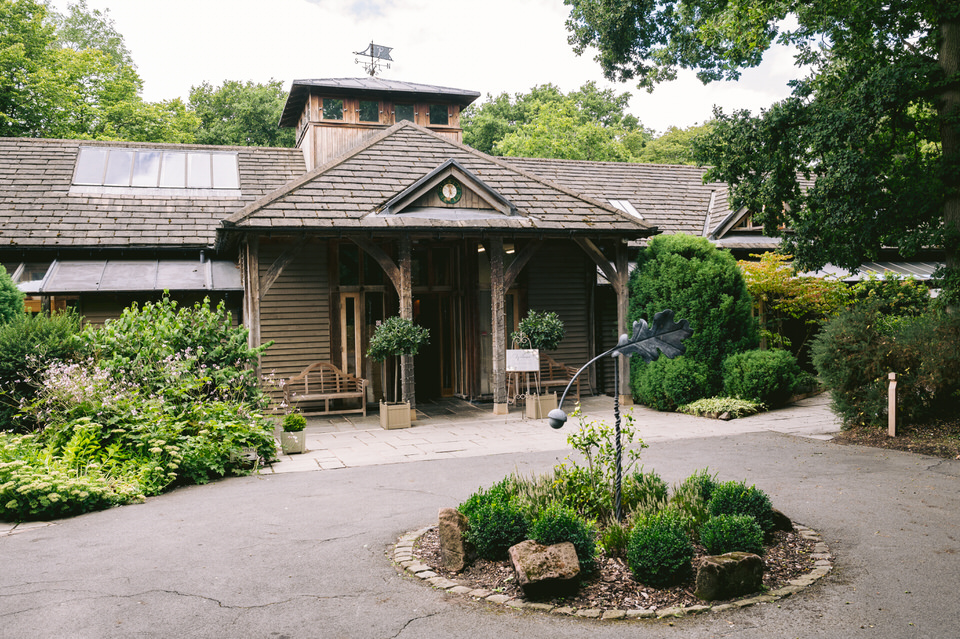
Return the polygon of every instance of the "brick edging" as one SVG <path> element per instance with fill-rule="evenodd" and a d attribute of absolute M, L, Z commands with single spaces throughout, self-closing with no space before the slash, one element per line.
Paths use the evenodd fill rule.
<path fill-rule="evenodd" d="M 680 606 L 654 610 L 644 608 L 627 610 L 619 609 L 577 608 L 528 601 L 522 598 L 499 594 L 485 589 L 475 589 L 439 575 L 413 555 L 413 548 L 418 539 L 435 526 L 428 526 L 402 535 L 394 546 L 392 560 L 400 569 L 435 588 L 455 594 L 468 596 L 476 600 L 518 609 L 532 610 L 576 617 L 605 620 L 628 620 L 632 619 L 678 617 L 708 612 L 717 612 L 777 601 L 803 590 L 831 572 L 833 568 L 832 554 L 819 533 L 805 526 L 794 524 L 794 529 L 805 539 L 816 542 L 811 556 L 815 561 L 815 568 L 793 580 L 788 581 L 787 585 L 765 593 L 716 605 Z"/>

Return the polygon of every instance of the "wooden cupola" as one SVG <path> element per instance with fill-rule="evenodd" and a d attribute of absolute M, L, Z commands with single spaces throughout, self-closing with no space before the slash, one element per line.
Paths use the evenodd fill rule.
<path fill-rule="evenodd" d="M 297 148 L 303 148 L 309 171 L 345 153 L 372 135 L 402 120 L 409 120 L 455 142 L 462 143 L 462 130 L 460 126 L 460 111 L 481 96 L 478 92 L 369 77 L 310 80 L 294 80 L 279 123 L 280 127 L 296 127 Z"/>

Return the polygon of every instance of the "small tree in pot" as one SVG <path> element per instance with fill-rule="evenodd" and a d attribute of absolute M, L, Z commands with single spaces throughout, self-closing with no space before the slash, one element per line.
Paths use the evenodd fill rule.
<path fill-rule="evenodd" d="M 537 311 L 531 310 L 525 318 L 521 320 L 516 331 L 511 334 L 511 340 L 518 348 L 535 349 L 539 351 L 556 350 L 563 339 L 565 334 L 564 325 L 555 312 Z M 556 396 L 552 395 L 552 401 L 540 397 L 540 374 L 539 369 L 535 374 L 537 393 L 536 399 L 527 402 L 528 417 L 541 418 L 556 406 Z"/>
<path fill-rule="evenodd" d="M 300 412 L 293 412 L 285 416 L 282 422 L 281 443 L 281 447 L 284 454 L 301 453 L 305 453 L 305 440 L 304 429 L 306 425 L 306 418 Z"/>
<path fill-rule="evenodd" d="M 416 355 L 421 347 L 429 342 L 429 329 L 417 325 L 411 320 L 405 319 L 398 316 L 393 316 L 379 323 L 370 341 L 367 355 L 376 361 L 383 362 L 389 357 L 393 357 L 395 361 L 395 386 L 394 403 L 399 402 L 400 392 L 400 379 L 399 368 L 401 355 Z M 381 403 L 381 423 L 386 428 L 391 426 L 385 425 L 384 414 L 387 406 Z M 409 426 L 409 408 L 406 412 L 407 419 L 405 425 Z"/>

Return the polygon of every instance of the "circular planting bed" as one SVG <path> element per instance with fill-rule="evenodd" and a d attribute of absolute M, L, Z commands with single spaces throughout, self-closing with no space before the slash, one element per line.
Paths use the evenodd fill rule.
<path fill-rule="evenodd" d="M 399 568 L 437 589 L 494 604 L 572 616 L 605 620 L 676 617 L 710 611 L 714 612 L 772 601 L 791 595 L 812 584 L 832 570 L 832 555 L 818 533 L 804 526 L 794 525 L 794 531 L 776 533 L 765 549 L 763 591 L 734 600 L 706 602 L 695 598 L 693 579 L 670 588 L 653 588 L 637 582 L 623 558 L 599 555 L 596 562 L 597 568 L 582 579 L 576 594 L 550 599 L 529 600 L 525 598 L 509 561 L 476 560 L 459 575 L 440 569 L 440 551 L 437 526 L 427 527 L 401 536 L 392 552 L 392 559 Z M 702 548 L 696 548 L 695 568 L 706 553 Z"/>

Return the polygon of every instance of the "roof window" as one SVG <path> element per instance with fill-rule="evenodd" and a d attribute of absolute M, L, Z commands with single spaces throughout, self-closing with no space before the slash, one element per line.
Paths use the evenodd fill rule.
<path fill-rule="evenodd" d="M 170 189 L 239 189 L 237 154 L 229 152 L 181 151 L 95 147 L 80 147 L 74 175 L 73 184 L 78 186 L 155 188 Z"/>

